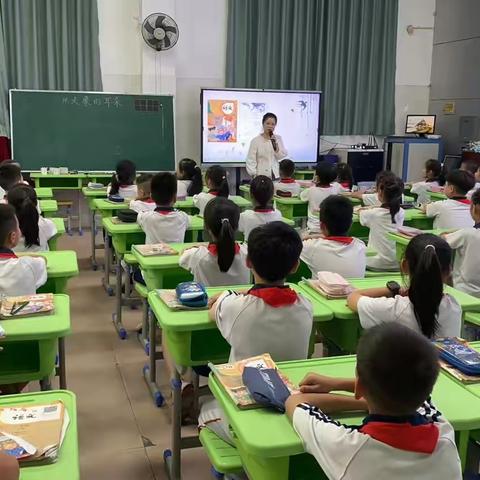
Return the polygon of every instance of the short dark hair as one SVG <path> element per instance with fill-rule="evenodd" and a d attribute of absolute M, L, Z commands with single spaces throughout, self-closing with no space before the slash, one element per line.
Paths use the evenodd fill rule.
<path fill-rule="evenodd" d="M 300 237 L 296 230 L 282 221 L 275 221 L 260 226 L 253 229 L 250 233 L 248 241 L 248 256 L 255 270 L 260 277 L 270 282 L 276 282 L 285 279 L 292 270 L 299 259 L 302 248 L 302 242 Z"/>
<path fill-rule="evenodd" d="M 20 182 L 22 179 L 21 169 L 18 164 L 11 162 L 5 162 L 0 165 L 0 187 L 7 191 Z"/>
<path fill-rule="evenodd" d="M 157 205 L 169 205 L 173 203 L 177 192 L 177 181 L 175 175 L 169 172 L 161 172 L 154 175 L 151 182 L 151 194 L 152 198 Z"/>
<path fill-rule="evenodd" d="M 431 171 L 433 174 L 435 178 L 437 178 L 441 175 L 442 167 L 442 163 L 435 159 L 428 159 L 425 163 L 425 168 L 426 172 Z"/>
<path fill-rule="evenodd" d="M 376 174 L 376 176 L 375 181 L 377 189 L 386 179 L 391 178 L 395 178 L 396 176 L 394 172 L 387 170 L 382 170 Z"/>
<path fill-rule="evenodd" d="M 333 236 L 346 236 L 352 225 L 353 213 L 353 206 L 350 200 L 341 195 L 332 195 L 323 200 L 320 206 L 320 215 L 321 223 L 325 224 L 329 234 Z"/>
<path fill-rule="evenodd" d="M 293 161 L 289 159 L 282 159 L 279 164 L 279 168 L 280 176 L 286 177 L 288 178 L 292 178 L 295 172 L 295 165 Z"/>
<path fill-rule="evenodd" d="M 475 174 L 478 168 L 479 168 L 479 164 L 476 162 L 472 160 L 462 160 L 460 168 L 465 171 L 467 171 L 473 174 Z"/>
<path fill-rule="evenodd" d="M 447 175 L 446 180 L 448 184 L 453 186 L 456 192 L 462 195 L 466 195 L 470 190 L 474 188 L 475 184 L 475 180 L 474 176 L 471 172 L 464 170 L 455 169 L 450 171 Z"/>
<path fill-rule="evenodd" d="M 251 181 L 250 188 L 250 193 L 254 200 L 255 200 L 259 207 L 265 208 L 272 203 L 274 192 L 274 186 L 272 181 L 269 177 L 262 175 L 258 175 Z"/>
<path fill-rule="evenodd" d="M 336 167 L 333 165 L 325 161 L 318 163 L 316 169 L 317 185 L 321 186 L 324 185 L 328 185 L 332 183 L 336 178 Z"/>
<path fill-rule="evenodd" d="M 274 119 L 276 125 L 277 123 L 277 117 L 274 113 L 270 112 L 266 112 L 268 113 L 265 113 L 262 119 L 262 124 L 263 124 L 270 118 Z"/>
<path fill-rule="evenodd" d="M 476 189 L 478 190 L 475 190 L 473 194 L 472 193 L 471 201 L 473 205 L 480 205 L 480 188 Z"/>
<path fill-rule="evenodd" d="M 16 229 L 17 222 L 14 207 L 10 205 L 6 204 L 0 204 L 0 246 L 5 246 L 6 241 L 9 234 Z"/>
<path fill-rule="evenodd" d="M 392 322 L 376 326 L 366 331 L 358 343 L 357 352 L 357 372 L 359 379 L 377 406 L 389 414 L 394 415 L 402 415 L 414 413 L 431 394 L 439 372 L 438 357 L 437 351 L 428 339 L 411 329 L 397 322 Z"/>

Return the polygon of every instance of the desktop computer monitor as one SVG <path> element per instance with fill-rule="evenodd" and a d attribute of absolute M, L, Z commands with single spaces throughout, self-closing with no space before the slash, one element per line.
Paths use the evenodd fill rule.
<path fill-rule="evenodd" d="M 406 125 L 405 134 L 417 134 L 419 135 L 434 134 L 435 130 L 436 115 L 407 115 L 406 121 Z"/>

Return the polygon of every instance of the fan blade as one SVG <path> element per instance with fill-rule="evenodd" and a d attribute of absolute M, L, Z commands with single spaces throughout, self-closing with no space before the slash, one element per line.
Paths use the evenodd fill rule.
<path fill-rule="evenodd" d="M 153 35 L 154 29 L 147 19 L 144 23 L 144 27 L 147 32 Z"/>
<path fill-rule="evenodd" d="M 161 49 L 162 42 L 154 38 L 148 41 L 149 46 L 150 46 L 156 50 L 157 50 Z"/>
<path fill-rule="evenodd" d="M 177 34 L 177 29 L 175 27 L 171 26 L 165 26 L 162 28 L 166 31 L 164 32 L 169 32 Z"/>
<path fill-rule="evenodd" d="M 162 27 L 162 24 L 164 20 L 166 17 L 164 16 L 158 16 L 155 23 L 155 28 L 159 28 Z"/>
<path fill-rule="evenodd" d="M 169 48 L 171 44 L 171 42 L 168 36 L 164 36 L 166 37 L 163 40 L 163 44 L 165 45 L 163 45 L 165 49 Z"/>

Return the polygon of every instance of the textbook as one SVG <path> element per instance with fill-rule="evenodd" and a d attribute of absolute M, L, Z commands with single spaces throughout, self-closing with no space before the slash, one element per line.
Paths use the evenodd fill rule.
<path fill-rule="evenodd" d="M 456 368 L 452 365 L 443 360 L 439 360 L 440 365 L 441 369 L 442 369 L 455 378 L 464 384 L 471 384 L 480 383 L 480 376 L 470 375 L 462 372 Z"/>
<path fill-rule="evenodd" d="M 200 307 L 190 307 L 183 304 L 178 300 L 176 290 L 174 289 L 157 289 L 157 294 L 160 298 L 170 310 L 176 311 L 187 310 L 193 311 L 200 310 L 208 310 L 208 305 Z"/>
<path fill-rule="evenodd" d="M 346 298 L 354 289 L 350 283 L 339 274 L 332 272 L 317 272 L 317 279 L 307 279 L 306 282 L 316 291 L 328 299 L 337 299 Z"/>
<path fill-rule="evenodd" d="M 1 300 L 0 309 L 0 319 L 7 319 L 38 315 L 46 315 L 54 312 L 54 295 L 50 293 L 48 294 L 40 294 L 12 297 L 5 297 Z"/>
<path fill-rule="evenodd" d="M 0 452 L 16 457 L 21 462 L 35 462 L 48 463 L 53 462 L 57 459 L 59 451 L 64 439 L 70 420 L 64 405 L 60 400 L 52 403 L 37 405 L 21 404 L 0 408 Z"/>
<path fill-rule="evenodd" d="M 241 409 L 261 408 L 261 407 L 251 396 L 243 382 L 242 376 L 245 366 L 264 369 L 268 368 L 277 370 L 277 366 L 268 353 L 263 354 L 236 362 L 217 365 L 212 364 L 208 364 L 212 372 L 232 399 L 235 404 Z M 279 372 L 281 378 L 291 393 L 295 393 L 296 389 L 289 379 Z"/>
<path fill-rule="evenodd" d="M 174 255 L 178 255 L 178 252 L 166 243 L 160 241 L 160 243 L 144 245 L 134 245 L 135 250 L 139 252 L 143 256 L 153 256 Z"/>
<path fill-rule="evenodd" d="M 403 235 L 401 236 L 412 238 L 420 234 L 424 233 L 425 232 L 421 230 L 413 227 L 403 226 L 401 227 L 397 227 L 397 230 L 398 234 Z"/>

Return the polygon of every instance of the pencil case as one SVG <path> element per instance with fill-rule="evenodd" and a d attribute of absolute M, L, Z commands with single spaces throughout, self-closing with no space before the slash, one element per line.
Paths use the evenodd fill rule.
<path fill-rule="evenodd" d="M 204 286 L 197 282 L 191 281 L 187 282 L 183 282 L 177 285 L 176 289 L 176 293 L 179 303 L 188 307 L 205 307 L 208 302 L 208 296 Z"/>
<path fill-rule="evenodd" d="M 129 209 L 122 209 L 117 212 L 117 216 L 122 222 L 129 223 L 135 223 L 137 219 L 138 214 L 136 211 Z"/>
<path fill-rule="evenodd" d="M 118 203 L 122 203 L 124 202 L 124 198 L 117 194 L 113 195 L 110 195 L 108 198 L 109 201 Z"/>
<path fill-rule="evenodd" d="M 466 342 L 458 338 L 454 337 L 452 338 L 439 338 L 434 343 L 439 350 L 440 354 L 440 358 L 467 375 L 480 375 L 480 353 L 474 349 L 468 346 Z"/>

